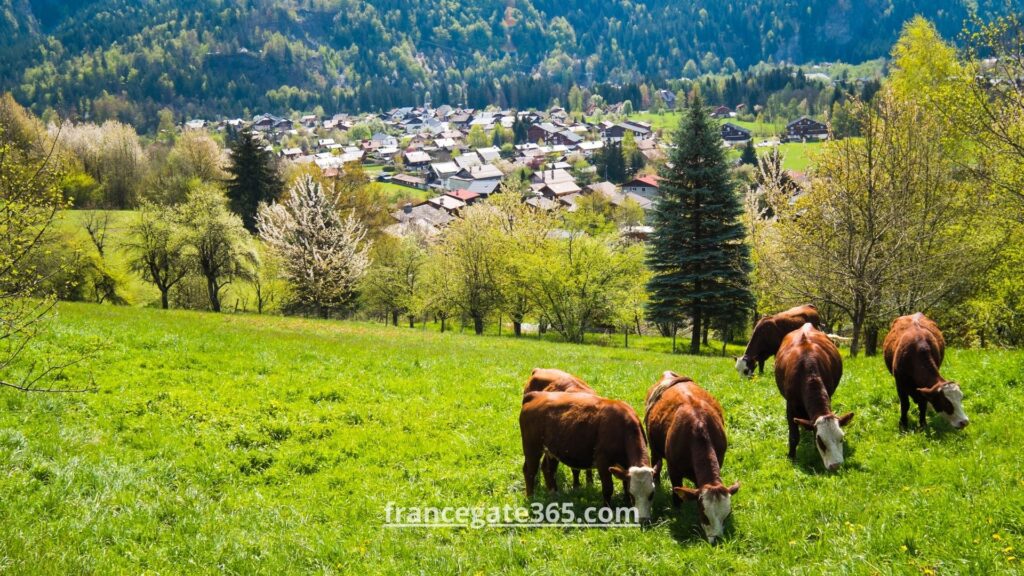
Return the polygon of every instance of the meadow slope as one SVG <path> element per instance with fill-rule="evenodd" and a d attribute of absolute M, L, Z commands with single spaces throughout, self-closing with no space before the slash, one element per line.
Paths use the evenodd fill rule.
<path fill-rule="evenodd" d="M 857 412 L 848 430 L 846 466 L 836 474 L 825 473 L 807 435 L 795 465 L 787 460 L 782 400 L 770 375 L 741 382 L 726 359 L 419 331 L 351 323 L 62 304 L 59 317 L 35 355 L 97 339 L 106 342 L 96 355 L 68 373 L 67 386 L 95 382 L 97 393 L 74 395 L 23 394 L 0 389 L 0 573 L 469 574 L 876 574 L 976 574 L 1019 573 L 1017 554 L 1024 552 L 1024 509 L 1020 414 L 1024 408 L 1024 352 L 950 351 L 945 374 L 963 383 L 971 427 L 955 433 L 932 413 L 929 432 L 898 433 L 896 394 L 880 358 L 851 360 L 835 397 L 835 410 Z M 640 406 L 647 386 L 666 368 L 690 375 L 719 398 L 726 411 L 730 447 L 722 473 L 726 482 L 742 481 L 725 542 L 711 548 L 699 535 L 693 504 L 673 511 L 664 482 L 655 501 L 656 525 L 650 529 L 384 529 L 384 505 L 525 505 L 517 418 L 522 382 L 534 366 L 556 366 L 579 374 L 600 392 Z M 556 497 L 587 504 L 600 501 L 597 487 Z"/>

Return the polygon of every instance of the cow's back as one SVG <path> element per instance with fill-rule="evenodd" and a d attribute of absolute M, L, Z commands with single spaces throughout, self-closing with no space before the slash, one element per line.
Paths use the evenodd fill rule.
<path fill-rule="evenodd" d="M 665 390 L 647 418 L 649 442 L 659 453 L 663 453 L 671 460 L 675 458 L 685 460 L 686 451 L 704 431 L 709 437 L 720 459 L 724 457 L 726 442 L 724 427 L 724 417 L 722 407 L 716 399 L 692 380 L 686 379 Z"/>
<path fill-rule="evenodd" d="M 912 377 L 920 369 L 932 366 L 937 370 L 942 363 L 944 357 L 945 341 L 940 329 L 933 321 L 920 313 L 899 317 L 893 323 L 883 343 L 883 349 L 886 366 L 891 374 Z"/>
<path fill-rule="evenodd" d="M 642 433 L 639 421 L 631 407 L 622 402 L 603 398 L 595 395 L 563 392 L 528 392 L 524 397 L 520 420 L 524 443 L 531 442 L 542 444 L 544 449 L 552 454 L 561 462 L 573 468 L 589 468 L 593 466 L 593 458 L 598 452 L 615 461 L 625 460 L 626 444 Z"/>
<path fill-rule="evenodd" d="M 820 377 L 829 396 L 833 394 L 842 376 L 842 361 L 837 347 L 826 335 L 810 325 L 806 324 L 800 328 L 786 335 L 776 357 L 775 370 L 776 382 L 780 392 L 786 399 L 795 399 L 798 395 L 798 387 L 809 378 L 815 376 Z"/>
<path fill-rule="evenodd" d="M 560 370 L 538 368 L 531 371 L 531 376 L 524 388 L 524 393 L 545 391 L 552 392 L 570 392 L 596 394 L 596 392 L 580 378 L 572 374 Z"/>
<path fill-rule="evenodd" d="M 757 357 L 766 357 L 777 353 L 785 337 L 792 332 L 797 330 L 805 324 L 809 323 L 816 327 L 820 322 L 818 311 L 813 305 L 801 305 L 761 319 L 755 327 L 750 346 L 757 350 Z"/>

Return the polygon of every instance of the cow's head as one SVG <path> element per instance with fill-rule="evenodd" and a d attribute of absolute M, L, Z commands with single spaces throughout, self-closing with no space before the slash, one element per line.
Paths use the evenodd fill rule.
<path fill-rule="evenodd" d="M 631 504 L 637 509 L 639 522 L 647 524 L 651 521 L 654 495 L 655 494 L 654 469 L 648 466 L 638 466 L 630 467 L 628 471 L 618 466 L 613 466 L 608 469 L 614 475 L 622 480 Z"/>
<path fill-rule="evenodd" d="M 700 490 L 683 487 L 673 487 L 674 493 L 684 500 L 696 500 L 699 505 L 699 512 L 700 522 L 708 541 L 712 544 L 723 535 L 725 522 L 731 514 L 731 496 L 738 492 L 741 485 L 737 482 L 728 488 L 719 483 L 702 487 Z"/>
<path fill-rule="evenodd" d="M 736 362 L 735 367 L 740 376 L 749 378 L 753 376 L 755 368 L 757 363 L 746 355 L 736 358 Z"/>
<path fill-rule="evenodd" d="M 799 418 L 794 418 L 794 422 L 815 432 L 815 444 L 826 468 L 831 472 L 837 469 L 844 463 L 843 448 L 844 433 L 841 429 L 853 419 L 853 413 L 848 413 L 842 416 L 837 416 L 833 414 L 822 416 L 813 422 Z"/>
<path fill-rule="evenodd" d="M 969 420 L 962 407 L 963 394 L 958 384 L 954 382 L 943 382 L 929 388 L 918 388 L 917 391 L 921 394 L 933 405 L 937 412 L 947 420 L 951 426 L 957 429 L 962 429 L 969 424 Z"/>

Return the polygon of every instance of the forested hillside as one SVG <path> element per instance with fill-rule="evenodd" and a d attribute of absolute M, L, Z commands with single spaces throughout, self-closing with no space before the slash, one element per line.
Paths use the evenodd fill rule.
<path fill-rule="evenodd" d="M 970 13 L 968 0 L 728 0 L 590 2 L 585 0 L 204 0 L 78 0 L 0 0 L 0 90 L 9 90 L 40 114 L 48 108 L 94 118 L 117 118 L 144 126 L 154 124 L 157 110 L 169 106 L 181 115 L 238 115 L 249 111 L 323 108 L 327 110 L 379 109 L 423 99 L 429 93 L 434 103 L 544 105 L 575 83 L 607 82 L 622 83 L 730 71 L 764 61 L 862 61 L 886 54 L 904 22 L 914 14 L 926 14 L 946 36 L 955 36 Z M 988 14 L 1000 1 L 981 0 L 978 10 Z"/>

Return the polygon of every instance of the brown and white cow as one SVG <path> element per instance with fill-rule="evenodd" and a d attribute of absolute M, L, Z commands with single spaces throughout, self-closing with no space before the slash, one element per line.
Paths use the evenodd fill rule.
<path fill-rule="evenodd" d="M 791 332 L 798 329 L 808 322 L 817 328 L 820 322 L 818 311 L 814 305 L 808 304 L 789 309 L 771 316 L 765 317 L 758 321 L 743 356 L 737 358 L 736 369 L 741 376 L 749 377 L 753 376 L 755 364 L 762 375 L 766 360 L 777 353 L 785 336 Z"/>
<path fill-rule="evenodd" d="M 728 488 L 721 481 L 720 468 L 724 461 L 727 445 L 722 408 L 716 399 L 690 379 L 667 370 L 658 382 L 650 388 L 647 394 L 645 424 L 648 434 L 656 484 L 659 479 L 663 459 L 668 461 L 668 473 L 673 492 L 673 504 L 678 505 L 682 499 L 698 501 L 700 522 L 706 536 L 711 543 L 722 536 L 725 522 L 731 512 L 731 496 L 740 489 L 739 481 Z M 695 489 L 681 486 L 684 478 L 694 483 Z"/>
<path fill-rule="evenodd" d="M 815 444 L 827 469 L 834 472 L 844 462 L 843 449 L 844 434 L 842 428 L 852 420 L 853 412 L 838 417 L 831 410 L 831 397 L 837 387 L 842 375 L 842 362 L 837 346 L 823 333 L 809 323 L 785 336 L 776 356 L 775 367 L 775 378 L 779 390 L 786 401 L 786 416 L 789 429 L 789 458 L 795 459 L 801 426 L 815 432 Z"/>
<path fill-rule="evenodd" d="M 529 392 L 524 395 L 520 418 L 520 425 L 524 457 L 523 469 L 527 496 L 532 496 L 538 468 L 544 455 L 554 456 L 545 462 L 543 469 L 546 486 L 552 492 L 557 489 L 555 474 L 559 462 L 578 469 L 597 468 L 605 504 L 610 506 L 613 493 L 613 475 L 623 481 L 624 489 L 642 522 L 650 522 L 654 492 L 654 473 L 647 454 L 647 445 L 640 421 L 635 412 L 627 403 L 588 394 L 557 392 Z"/>
<path fill-rule="evenodd" d="M 524 388 L 524 393 L 545 391 L 550 392 L 570 392 L 597 395 L 596 391 L 580 378 L 572 374 L 556 369 L 536 368 L 532 370 L 531 375 Z M 572 468 L 573 487 L 578 489 L 581 485 L 580 480 L 580 469 Z M 593 470 L 586 469 L 586 482 L 588 486 L 593 485 Z M 549 456 L 545 455 L 542 464 L 542 469 L 550 465 L 547 461 Z"/>
<path fill-rule="evenodd" d="M 929 402 L 956 430 L 968 426 L 969 420 L 962 407 L 963 394 L 959 385 L 942 377 L 939 370 L 944 358 L 945 341 L 941 331 L 934 322 L 921 313 L 896 318 L 883 344 L 885 363 L 890 373 L 894 376 L 900 401 L 900 427 L 908 427 L 908 410 L 912 398 L 919 408 L 919 425 L 923 428 L 926 424 L 927 406 Z"/>

